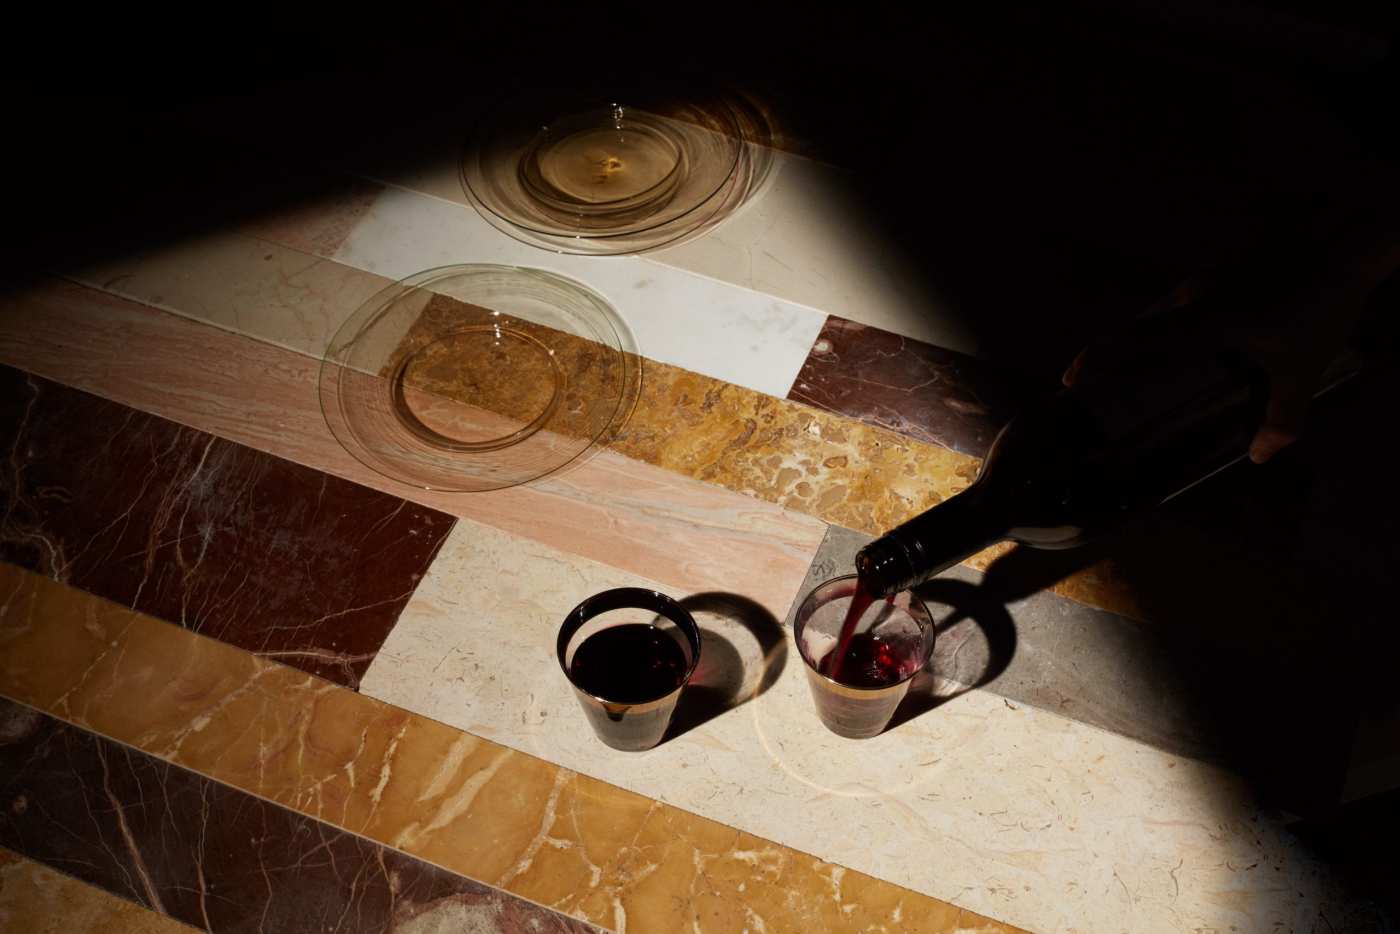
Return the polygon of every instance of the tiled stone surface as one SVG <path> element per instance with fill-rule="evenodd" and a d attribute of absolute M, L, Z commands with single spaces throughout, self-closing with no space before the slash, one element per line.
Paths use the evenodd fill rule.
<path fill-rule="evenodd" d="M 246 231 L 263 240 L 279 243 L 306 254 L 316 256 L 329 256 L 335 252 L 367 213 L 382 189 L 378 184 L 355 178 L 347 177 L 316 201 L 272 212 L 244 226 Z"/>
<path fill-rule="evenodd" d="M 186 627 L 352 687 L 358 682 L 455 520 L 445 514 L 7 367 L 0 366 L 0 450 L 7 452 L 8 469 L 0 473 L 0 558 Z"/>
<path fill-rule="evenodd" d="M 432 493 L 387 479 L 359 463 L 337 443 L 325 425 L 316 391 L 317 361 L 268 344 L 76 286 L 63 285 L 10 298 L 0 307 L 0 363 L 19 365 L 33 372 L 396 496 L 641 573 L 687 592 L 724 590 L 741 594 L 779 614 L 786 607 L 826 527 L 820 520 L 628 458 L 607 449 L 578 467 L 533 484 L 480 495 Z"/>
<path fill-rule="evenodd" d="M 898 930 L 1015 932 L 984 917 L 498 745 L 11 567 L 0 564 L 0 692 L 48 714 L 229 786 L 592 923 L 616 929 L 805 932 Z"/>
<path fill-rule="evenodd" d="M 977 459 L 948 449 L 651 359 L 644 361 L 641 398 L 625 430 L 613 443 L 614 450 L 636 459 L 876 535 L 965 487 L 977 473 Z M 244 249 L 231 242 L 195 251 L 179 260 L 138 263 L 110 291 L 315 355 L 357 303 L 388 281 L 337 263 L 311 263 L 300 253 L 255 240 Z M 1058 592 L 1084 603 L 1132 616 L 1141 615 L 1132 593 L 1110 563 L 1102 562 L 1052 585 Z M 96 326 L 83 318 L 111 308 L 59 316 L 45 299 L 36 305 L 61 328 Z M 970 560 L 968 565 L 983 568 L 1005 549 L 993 548 Z M 262 372 L 263 379 L 286 369 L 280 366 Z M 17 359 L 27 359 L 32 352 L 16 349 Z M 246 298 L 234 301 L 226 297 L 231 290 Z M 147 351 L 156 360 L 163 355 L 154 346 Z M 68 346 L 58 361 L 80 347 Z M 262 359 L 276 356 L 260 351 L 252 355 Z M 300 442 L 282 437 L 281 445 Z"/>
<path fill-rule="evenodd" d="M 1310 926 L 1315 904 L 1362 911 L 1286 829 L 1284 819 L 1255 802 L 1248 783 L 1227 771 L 1059 715 L 1063 700 L 1075 717 L 1176 748 L 1197 739 L 1176 694 L 1167 693 L 1137 726 L 1147 692 L 1172 686 L 1170 675 L 1139 668 L 1133 632 L 1113 631 L 1114 619 L 1049 594 L 999 609 L 968 579 L 946 597 L 975 617 L 948 630 L 937 665 L 970 681 L 982 676 L 992 649 L 1013 662 L 1000 676 L 1037 706 L 944 680 L 922 685 L 893 728 L 871 741 L 842 740 L 817 721 L 803 671 L 786 632 L 773 636 L 774 622 L 750 613 L 750 627 L 703 615 L 709 665 L 681 700 L 682 726 L 660 747 L 642 755 L 620 755 L 595 741 L 553 656 L 559 621 L 582 596 L 612 587 L 650 585 L 643 577 L 463 522 L 456 528 L 364 681 L 364 693 L 787 846 L 1035 930 L 1179 930 Z M 823 577 L 847 571 L 855 541 L 843 557 L 826 561 Z M 1299 884 L 1285 899 L 1275 880 Z M 1007 646 L 1020 628 L 1025 643 Z"/>
<path fill-rule="evenodd" d="M 446 871 L 70 725 L 25 706 L 0 699 L 0 797 L 8 812 L 0 827 L 0 844 L 164 914 L 207 931 L 293 931 L 376 932 L 457 929 L 503 934 L 583 934 L 596 928 Z"/>

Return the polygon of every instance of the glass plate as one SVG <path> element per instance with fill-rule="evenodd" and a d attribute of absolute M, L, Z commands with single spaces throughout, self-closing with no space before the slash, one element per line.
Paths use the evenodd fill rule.
<path fill-rule="evenodd" d="M 542 270 L 492 265 L 455 265 L 421 272 L 385 289 L 358 308 L 338 331 L 324 355 L 319 382 L 322 411 L 334 436 L 355 458 L 381 474 L 426 489 L 460 492 L 498 489 L 522 484 L 581 461 L 610 439 L 632 413 L 640 387 L 640 360 L 630 330 L 604 298 L 575 281 Z"/>
<path fill-rule="evenodd" d="M 742 129 L 734 113 L 725 106 L 668 105 L 664 113 L 590 97 L 559 93 L 536 93 L 515 98 L 485 119 L 464 151 L 461 167 L 463 187 L 478 209 L 530 234 L 548 237 L 603 239 L 632 237 L 684 221 L 717 195 L 734 174 L 744 149 Z"/>
<path fill-rule="evenodd" d="M 563 235 L 540 233 L 510 222 L 478 199 L 463 170 L 463 188 L 468 201 L 484 219 L 499 231 L 519 241 L 551 252 L 581 255 L 618 255 L 643 252 L 676 245 L 702 235 L 717 226 L 752 198 L 768 179 L 772 168 L 776 131 L 765 112 L 744 96 L 714 90 L 685 106 L 691 112 L 706 111 L 724 115 L 711 118 L 716 123 L 732 123 L 738 127 L 743 144 L 735 167 L 716 193 L 697 208 L 668 222 L 636 233 L 595 236 L 579 232 Z M 471 158 L 469 146 L 463 165 Z"/>

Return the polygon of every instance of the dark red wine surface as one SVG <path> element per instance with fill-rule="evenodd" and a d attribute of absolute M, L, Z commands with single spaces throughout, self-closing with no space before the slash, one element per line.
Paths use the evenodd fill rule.
<path fill-rule="evenodd" d="M 818 667 L 819 671 L 836 680 L 845 681 L 843 674 L 845 660 L 848 656 L 857 625 L 876 598 L 867 591 L 863 583 L 858 580 L 856 589 L 852 597 L 835 649 L 824 658 Z"/>
<path fill-rule="evenodd" d="M 680 686 L 686 674 L 687 659 L 680 645 L 667 633 L 649 624 L 624 624 L 601 630 L 585 639 L 575 652 L 570 665 L 570 676 L 575 684 L 595 697 L 620 703 L 640 703 L 660 698 Z"/>
<path fill-rule="evenodd" d="M 855 687 L 870 688 L 881 687 L 901 681 L 912 668 L 917 666 L 917 659 L 909 640 L 885 641 L 868 632 L 852 635 L 839 668 L 841 683 Z M 826 671 L 835 660 L 836 649 L 821 660 L 820 670 Z"/>

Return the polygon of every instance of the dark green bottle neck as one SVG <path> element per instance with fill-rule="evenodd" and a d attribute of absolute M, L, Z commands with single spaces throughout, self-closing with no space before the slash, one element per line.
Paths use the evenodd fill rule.
<path fill-rule="evenodd" d="M 896 528 L 868 545 L 856 557 L 857 572 L 867 590 L 878 597 L 900 592 L 920 584 L 1006 536 L 1008 524 L 988 500 L 980 482 Z"/>

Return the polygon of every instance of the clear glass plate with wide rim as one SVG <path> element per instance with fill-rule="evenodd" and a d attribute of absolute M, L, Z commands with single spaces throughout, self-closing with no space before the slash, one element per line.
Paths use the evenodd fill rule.
<path fill-rule="evenodd" d="M 544 270 L 485 264 L 441 267 L 413 275 L 383 290 L 361 305 L 340 327 L 324 354 L 318 383 L 322 411 L 334 436 L 357 460 L 383 475 L 424 489 L 457 492 L 484 491 L 520 485 L 581 462 L 605 445 L 630 416 L 640 389 L 641 363 L 631 331 L 605 298 L 578 282 Z"/>

